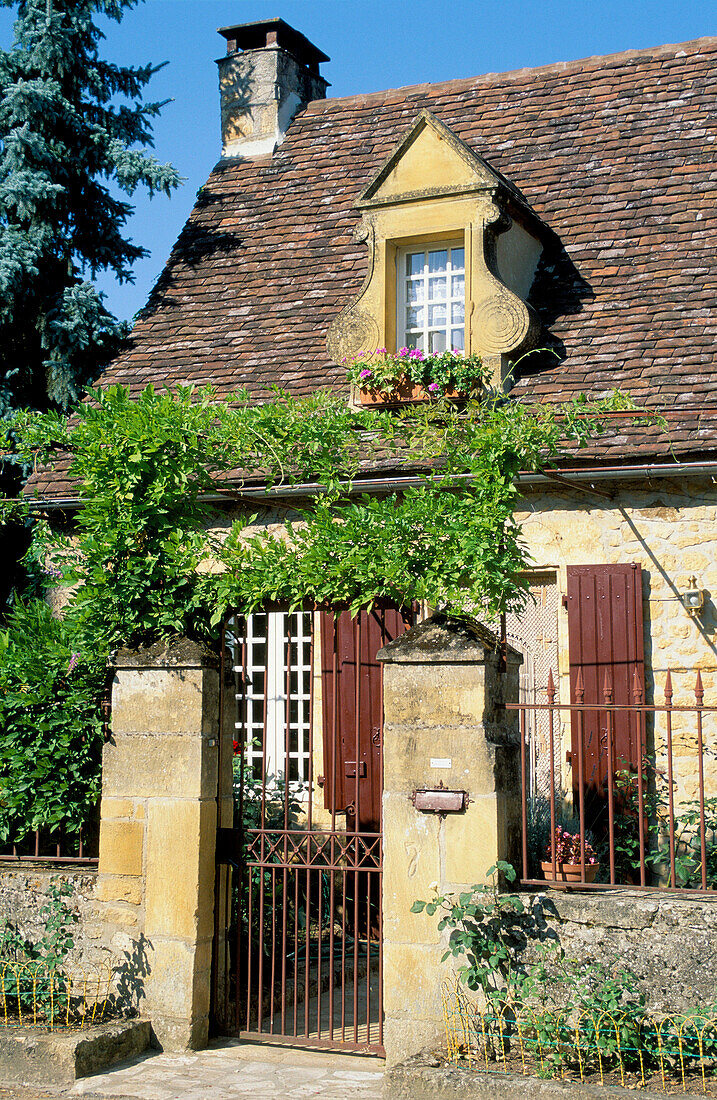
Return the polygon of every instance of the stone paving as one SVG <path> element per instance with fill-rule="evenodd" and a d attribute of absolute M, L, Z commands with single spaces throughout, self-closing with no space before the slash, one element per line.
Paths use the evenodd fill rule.
<path fill-rule="evenodd" d="M 27 1088 L 14 1085 L 12 1086 L 0 1086 L 0 1100 L 56 1100 L 58 1093 L 48 1093 L 44 1091 L 38 1091 L 34 1088 Z"/>
<path fill-rule="evenodd" d="M 104 1074 L 80 1080 L 62 1096 L 89 1100 L 213 1100 L 228 1100 L 250 1096 L 257 1100 L 265 1100 L 320 1097 L 324 1100 L 380 1100 L 384 1065 L 379 1059 L 331 1052 L 301 1050 L 223 1039 L 204 1051 L 183 1054 L 151 1053 L 123 1064 Z M 39 1092 L 37 1100 L 46 1100 Z M 29 1093 L 26 1100 L 36 1099 Z"/>

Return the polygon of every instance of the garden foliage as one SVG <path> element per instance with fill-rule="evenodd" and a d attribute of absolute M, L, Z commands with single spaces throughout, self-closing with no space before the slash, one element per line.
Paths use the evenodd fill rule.
<path fill-rule="evenodd" d="M 95 392 L 70 421 L 56 413 L 20 415 L 14 424 L 24 459 L 52 463 L 60 455 L 70 458 L 69 473 L 77 479 L 82 506 L 72 541 L 47 547 L 66 570 L 66 579 L 80 583 L 72 605 L 97 640 L 108 646 L 150 641 L 175 634 L 208 636 L 230 606 L 248 612 L 268 601 L 348 603 L 354 612 L 383 597 L 404 605 L 420 599 L 456 612 L 479 608 L 490 617 L 521 608 L 526 598 L 527 554 L 515 514 L 520 497 L 516 474 L 550 465 L 566 444 L 579 446 L 606 428 L 603 414 L 625 403 L 618 397 L 591 405 L 580 401 L 559 407 L 523 405 L 500 396 L 470 402 L 461 410 L 443 400 L 399 413 L 349 409 L 341 395 L 321 394 L 296 400 L 279 391 L 258 405 L 243 391 L 221 402 L 211 388 L 158 393 L 150 386 L 134 400 L 121 386 Z M 259 476 L 268 490 L 311 482 L 315 488 L 286 520 L 286 531 L 268 532 L 246 508 L 224 537 L 209 533 L 215 500 L 240 497 L 242 482 Z M 394 459 L 415 472 L 415 484 L 403 490 L 355 496 L 351 485 L 364 465 Z M 254 504 L 264 491 L 244 489 Z"/>
<path fill-rule="evenodd" d="M 0 839 L 15 842 L 31 829 L 62 827 L 68 834 L 79 830 L 99 796 L 99 775 L 102 745 L 102 729 L 99 699 L 105 676 L 104 655 L 78 651 L 78 636 L 72 619 L 64 621 L 53 616 L 47 604 L 41 598 L 15 604 L 0 639 Z"/>
<path fill-rule="evenodd" d="M 512 884 L 517 876 L 511 864 L 499 861 L 486 872 L 487 881 L 459 894 L 439 895 L 413 903 L 412 912 L 438 916 L 438 930 L 445 934 L 447 947 L 442 960 L 455 959 L 457 980 L 474 995 L 472 999 L 458 997 L 463 1035 L 490 1060 L 502 1061 L 513 1047 L 532 1051 L 541 1077 L 562 1076 L 566 1068 L 584 1074 L 615 1068 L 644 1072 L 669 1065 L 671 1059 L 684 1070 L 691 1061 L 706 1062 L 713 1070 L 717 1041 L 714 1004 L 698 1008 L 673 1019 L 667 1015 L 663 1028 L 657 1027 L 635 972 L 617 954 L 596 960 L 568 958 L 546 921 L 540 897 L 526 898 L 499 891 L 500 879 Z"/>
<path fill-rule="evenodd" d="M 592 405 L 578 401 L 561 407 L 529 406 L 491 394 L 460 409 L 443 400 L 397 413 L 350 409 L 341 395 L 321 393 L 298 400 L 276 390 L 260 404 L 241 391 L 222 401 L 211 388 L 159 393 L 149 386 L 134 399 L 121 386 L 95 391 L 69 419 L 56 411 L 19 413 L 12 426 L 24 461 L 68 464 L 83 504 L 65 538 L 42 521 L 36 524 L 33 555 L 73 588 L 62 627 L 39 618 L 31 636 L 41 639 L 25 665 L 29 696 L 37 700 L 38 731 L 33 740 L 31 721 L 17 718 L 14 800 L 7 808 L 8 821 L 49 824 L 60 818 L 61 805 L 73 821 L 96 779 L 86 780 L 81 799 L 74 774 L 91 775 L 104 663 L 111 649 L 181 635 L 212 640 L 228 608 L 250 612 L 270 600 L 348 604 L 355 613 L 383 597 L 405 605 L 421 599 L 455 613 L 478 608 L 488 617 L 520 608 L 525 600 L 527 555 L 515 515 L 520 495 L 516 474 L 551 464 L 565 445 L 578 446 L 607 427 L 603 414 L 625 403 L 618 397 Z M 415 472 L 415 484 L 405 490 L 355 496 L 352 485 L 365 464 L 394 460 Z M 261 525 L 262 507 L 270 509 L 272 488 L 314 483 L 280 532 Z M 243 489 L 258 511 L 250 515 L 245 501 L 231 528 L 216 503 L 240 498 Z M 43 779 L 51 760 L 67 772 L 65 780 L 54 777 L 43 800 L 29 794 Z M 67 668 L 72 651 L 79 654 L 83 690 L 94 682 L 94 709 Z M 19 676 L 23 647 L 10 627 L 6 652 L 18 655 L 12 676 Z M 246 480 L 259 478 L 267 489 L 246 488 Z M 7 513 L 30 506 L 7 501 Z M 44 630 L 55 649 L 45 654 Z"/>

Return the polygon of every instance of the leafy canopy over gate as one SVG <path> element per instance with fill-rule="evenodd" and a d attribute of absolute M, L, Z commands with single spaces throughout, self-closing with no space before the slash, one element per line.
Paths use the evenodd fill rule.
<path fill-rule="evenodd" d="M 528 558 L 515 512 L 520 495 L 516 474 L 545 468 L 568 446 L 579 446 L 608 427 L 604 414 L 626 405 L 619 395 L 600 402 L 529 406 L 497 395 L 458 408 L 445 400 L 398 412 L 349 409 L 342 397 L 323 392 L 300 400 L 278 391 L 258 405 L 244 391 L 220 402 L 211 388 L 158 393 L 150 385 L 134 401 L 121 386 L 98 391 L 68 420 L 56 413 L 24 413 L 15 423 L 24 459 L 46 463 L 70 455 L 69 474 L 78 480 L 81 505 L 73 537 L 62 546 L 46 527 L 41 551 L 65 570 L 65 581 L 79 584 L 69 609 L 104 646 L 141 643 L 172 634 L 211 635 L 228 606 L 253 610 L 267 600 L 345 602 L 355 611 L 381 597 L 404 603 L 423 599 L 457 613 L 481 606 L 489 617 L 520 608 L 525 598 Z M 217 501 L 246 497 L 271 509 L 272 497 L 246 487 L 260 478 L 267 491 L 313 484 L 279 530 L 260 526 L 259 513 L 243 514 L 222 535 L 211 529 Z M 379 466 L 413 470 L 416 484 L 404 490 L 355 495 L 351 487 L 359 472 Z"/>
<path fill-rule="evenodd" d="M 58 638 L 45 628 L 49 658 L 59 660 L 56 677 L 70 703 L 63 716 L 71 737 L 51 743 L 74 763 L 67 783 L 84 774 L 85 788 L 67 785 L 69 825 L 77 827 L 96 793 L 96 771 L 80 762 L 98 758 L 99 725 L 86 705 L 86 687 L 98 706 L 104 661 L 112 647 L 147 643 L 176 634 L 211 640 L 229 607 L 250 611 L 270 600 L 349 604 L 354 612 L 384 597 L 403 605 L 419 599 L 457 613 L 480 607 L 488 617 L 520 608 L 526 598 L 528 555 L 514 514 L 520 497 L 517 472 L 542 470 L 567 447 L 579 447 L 609 426 L 604 414 L 627 404 L 619 395 L 592 405 L 582 400 L 558 407 L 525 405 L 497 394 L 459 408 L 444 400 L 397 413 L 350 409 L 340 396 L 324 393 L 297 400 L 277 391 L 259 405 L 244 391 L 220 401 L 212 388 L 158 393 L 150 385 L 134 400 L 121 386 L 97 391 L 69 419 L 56 412 L 19 414 L 12 426 L 24 461 L 63 464 L 77 483 L 82 507 L 64 538 L 45 520 L 37 523 L 31 557 L 47 583 L 73 586 Z M 0 745 L 0 788 L 12 793 L 3 832 L 20 833 L 24 827 L 58 820 L 51 789 L 39 789 L 31 809 L 19 789 L 38 759 L 48 759 L 44 727 L 23 723 L 9 750 Z M 355 494 L 352 483 L 369 468 L 413 470 L 416 483 L 407 489 Z M 22 707 L 21 652 L 16 648 L 15 677 L 5 677 L 0 705 L 0 726 Z M 272 490 L 313 484 L 277 525 Z M 244 497 L 239 517 L 230 525 L 218 502 Z"/>

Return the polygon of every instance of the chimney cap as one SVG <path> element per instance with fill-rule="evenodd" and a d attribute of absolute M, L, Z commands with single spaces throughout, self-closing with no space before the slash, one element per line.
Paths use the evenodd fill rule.
<path fill-rule="evenodd" d="M 239 50 L 255 50 L 270 47 L 278 47 L 290 53 L 301 63 L 318 75 L 320 62 L 331 60 L 328 56 L 315 46 L 302 34 L 281 19 L 275 19 L 252 22 L 226 27 L 219 27 L 217 32 L 227 39 L 227 53 L 233 53 Z"/>

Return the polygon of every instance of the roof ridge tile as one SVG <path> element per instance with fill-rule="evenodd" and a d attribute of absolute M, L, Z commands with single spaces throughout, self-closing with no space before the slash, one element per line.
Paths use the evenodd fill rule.
<path fill-rule="evenodd" d="M 717 52 L 717 36 L 705 36 L 685 42 L 631 49 L 603 55 L 593 55 L 568 61 L 553 62 L 542 66 L 520 68 L 503 72 L 495 71 L 464 78 L 402 86 L 370 92 L 312 101 L 306 108 L 306 115 L 322 114 L 334 108 L 352 103 L 359 105 L 385 102 L 387 98 L 401 100 L 410 95 L 430 94 L 434 96 L 444 90 L 459 92 L 485 84 L 514 81 L 527 76 L 561 75 L 567 73 L 578 73 L 597 68 L 597 63 L 602 63 L 600 72 L 634 59 L 657 59 L 672 56 L 675 60 L 700 53 L 704 49 Z"/>

